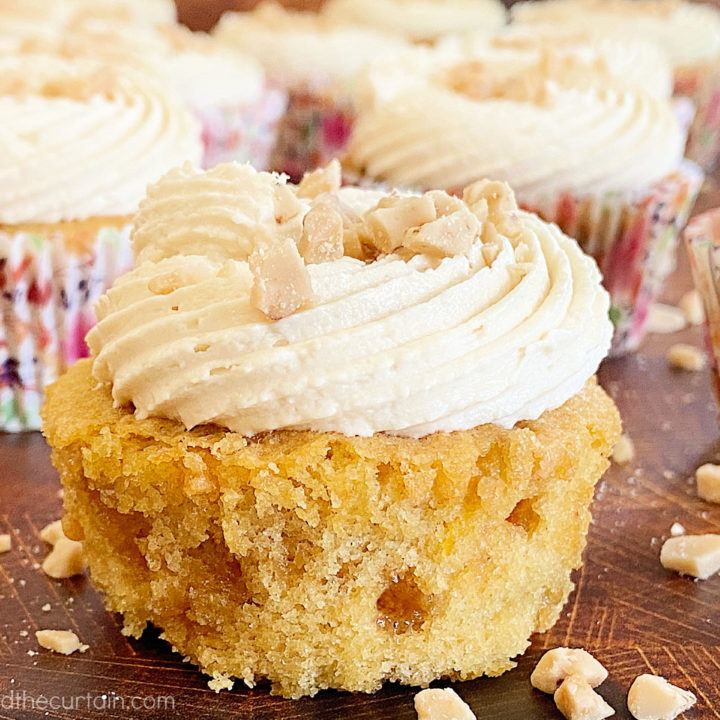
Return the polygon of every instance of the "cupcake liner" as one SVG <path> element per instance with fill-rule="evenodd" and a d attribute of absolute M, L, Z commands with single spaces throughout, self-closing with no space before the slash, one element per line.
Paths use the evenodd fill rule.
<path fill-rule="evenodd" d="M 681 69 L 676 74 L 674 91 L 676 95 L 688 97 L 696 107 L 695 116 L 691 125 L 686 150 L 686 157 L 700 165 L 706 171 L 710 171 L 716 166 L 720 152 L 720 61 L 716 61 L 703 66 Z"/>
<path fill-rule="evenodd" d="M 703 300 L 706 314 L 705 333 L 707 349 L 713 371 L 717 395 L 720 402 L 720 207 L 693 218 L 685 230 L 684 237 L 690 260 L 694 283 Z"/>
<path fill-rule="evenodd" d="M 660 294 L 666 277 L 673 268 L 678 234 L 684 227 L 704 178 L 702 171 L 693 163 L 683 162 L 677 170 L 641 194 L 607 193 L 597 196 L 577 196 L 567 192 L 551 197 L 518 197 L 519 201 L 524 208 L 535 212 L 548 221 L 556 223 L 564 232 L 577 240 L 583 250 L 595 258 L 604 278 L 604 284 L 611 296 L 611 318 L 615 326 L 611 355 L 621 355 L 636 349 L 645 335 L 650 305 Z"/>
<path fill-rule="evenodd" d="M 93 308 L 96 301 L 114 279 L 132 266 L 128 224 L 102 227 L 88 231 L 64 229 L 62 224 L 49 226 L 47 230 L 10 232 L 0 229 L 0 281 L 2 312 L 2 325 L 0 331 L 0 431 L 36 430 L 40 427 L 39 410 L 44 398 L 43 388 L 79 358 L 89 354 L 83 337 L 95 321 Z"/>
<path fill-rule="evenodd" d="M 287 105 L 287 94 L 282 90 L 272 89 L 266 91 L 256 103 L 231 106 L 193 109 L 202 126 L 202 137 L 204 148 L 202 163 L 204 169 L 210 168 L 220 163 L 232 161 L 249 162 L 258 170 L 267 170 L 269 166 L 270 154 L 276 143 L 279 126 Z"/>
<path fill-rule="evenodd" d="M 343 153 L 347 145 L 356 116 L 352 101 L 335 97 L 328 92 L 306 88 L 290 91 L 287 111 L 280 125 L 277 142 L 271 156 L 271 170 L 287 173 L 294 182 L 300 181 L 304 173 L 326 164 Z"/>

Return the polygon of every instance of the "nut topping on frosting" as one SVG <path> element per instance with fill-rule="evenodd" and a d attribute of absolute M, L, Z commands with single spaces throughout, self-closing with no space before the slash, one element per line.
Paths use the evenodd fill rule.
<path fill-rule="evenodd" d="M 326 262 L 338 259 L 344 255 L 343 236 L 343 219 L 340 213 L 328 203 L 319 202 L 312 207 L 305 216 L 303 223 L 303 232 L 298 244 L 298 250 L 307 264 Z"/>
<path fill-rule="evenodd" d="M 305 174 L 297 188 L 297 196 L 301 198 L 313 198 L 322 193 L 333 193 L 338 191 L 341 185 L 342 172 L 340 164 L 337 159 L 333 159 L 326 166 Z"/>

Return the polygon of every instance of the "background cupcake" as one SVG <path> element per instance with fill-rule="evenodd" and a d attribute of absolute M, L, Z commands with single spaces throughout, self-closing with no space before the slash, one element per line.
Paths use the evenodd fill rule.
<path fill-rule="evenodd" d="M 305 172 L 324 164 L 344 150 L 356 114 L 351 92 L 357 72 L 374 59 L 390 57 L 408 47 L 401 39 L 369 29 L 337 25 L 312 13 L 292 12 L 272 3 L 263 3 L 252 13 L 225 13 L 213 35 L 231 47 L 257 58 L 265 68 L 270 84 L 290 92 L 287 112 L 281 123 L 277 144 L 272 154 L 270 165 L 273 170 L 281 171 L 298 180 Z"/>
<path fill-rule="evenodd" d="M 683 226 L 703 178 L 698 169 L 683 162 L 684 133 L 667 99 L 636 88 L 630 76 L 615 77 L 607 64 L 599 66 L 573 53 L 540 53 L 536 56 L 508 51 L 508 62 L 499 61 L 497 48 L 487 57 L 445 58 L 429 53 L 424 67 L 415 61 L 415 73 L 399 68 L 396 78 L 387 70 L 368 74 L 364 105 L 350 141 L 347 160 L 354 169 L 367 178 L 403 186 L 457 190 L 475 178 L 486 176 L 509 182 L 522 205 L 559 224 L 598 260 L 613 301 L 613 318 L 616 324 L 615 353 L 635 348 L 643 336 L 649 304 L 672 265 L 677 231 Z"/>
<path fill-rule="evenodd" d="M 0 56 L 0 153 L 5 159 L 0 170 L 0 279 L 3 289 L 3 322 L 0 337 L 3 371 L 0 407 L 0 424 L 4 430 L 36 429 L 44 387 L 77 358 L 85 355 L 84 335 L 93 320 L 92 304 L 110 282 L 131 264 L 128 240 L 130 220 L 147 185 L 171 167 L 187 160 L 199 161 L 201 148 L 199 126 L 170 94 L 135 73 L 89 61 L 73 61 L 47 55 L 24 54 Z"/>
<path fill-rule="evenodd" d="M 675 0 L 548 0 L 541 2 L 521 2 L 512 7 L 512 21 L 520 24 L 545 25 L 552 24 L 552 32 L 558 33 L 559 28 L 576 29 L 628 39 L 642 38 L 655 43 L 666 53 L 673 69 L 676 94 L 689 97 L 696 106 L 696 113 L 688 140 L 687 156 L 708 170 L 713 167 L 720 152 L 720 10 L 709 5 Z"/>

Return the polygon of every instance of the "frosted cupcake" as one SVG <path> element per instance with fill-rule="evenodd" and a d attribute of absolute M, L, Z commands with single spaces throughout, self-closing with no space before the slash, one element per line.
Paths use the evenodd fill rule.
<path fill-rule="evenodd" d="M 214 32 L 215 37 L 229 46 L 257 58 L 265 69 L 271 85 L 289 91 L 289 102 L 287 112 L 281 124 L 278 141 L 271 159 L 271 169 L 284 172 L 296 179 L 301 178 L 304 172 L 325 164 L 344 150 L 355 116 L 352 89 L 357 72 L 373 60 L 390 57 L 408 48 L 401 39 L 369 29 L 336 25 L 314 14 L 288 11 L 277 5 L 265 2 L 251 13 L 225 13 Z"/>
<path fill-rule="evenodd" d="M 412 42 L 433 42 L 448 34 L 483 33 L 489 35 L 506 23 L 506 13 L 504 5 L 496 0 L 330 0 L 322 7 L 322 14 L 335 22 L 372 28 L 382 32 L 398 34 Z"/>
<path fill-rule="evenodd" d="M 644 38 L 657 44 L 667 55 L 673 68 L 676 94 L 689 97 L 694 103 L 697 110 L 688 142 L 687 156 L 707 169 L 713 168 L 720 151 L 720 10 L 709 5 L 675 0 L 546 0 L 542 2 L 520 2 L 512 8 L 513 20 L 521 24 L 552 24 L 554 33 L 561 27 L 588 31 L 630 39 Z"/>
<path fill-rule="evenodd" d="M 0 394 L 0 428 L 8 430 L 39 428 L 38 409 L 43 397 L 43 388 L 78 357 L 87 354 L 83 338 L 93 320 L 93 302 L 131 262 L 128 240 L 130 220 L 148 183 L 187 159 L 199 160 L 201 145 L 198 125 L 174 99 L 140 77 L 88 61 L 71 61 L 49 56 L 30 54 L 0 57 L 0 155 L 5 159 L 0 168 L 0 280 L 4 292 L 0 348 L 3 370 Z"/>
<path fill-rule="evenodd" d="M 264 70 L 257 60 L 230 49 L 202 33 L 193 33 L 183 27 L 167 24 L 143 27 L 115 21 L 87 19 L 72 23 L 49 40 L 41 35 L 27 38 L 23 47 L 33 49 L 38 47 L 70 57 L 89 57 L 115 64 L 126 64 L 142 72 L 153 72 L 159 81 L 177 94 L 201 122 L 204 147 L 203 167 L 210 167 L 229 160 L 248 161 L 260 169 L 267 169 L 271 149 L 275 145 L 279 120 L 284 112 L 287 100 L 285 91 L 267 88 Z"/>
<path fill-rule="evenodd" d="M 684 224 L 703 178 L 698 168 L 683 162 L 684 133 L 667 99 L 637 89 L 624 77 L 620 83 L 607 68 L 590 73 L 591 64 L 579 74 L 576 61 L 543 55 L 535 62 L 488 63 L 478 59 L 441 61 L 431 55 L 426 67 L 416 64 L 415 74 L 380 72 L 364 86 L 365 104 L 350 141 L 347 159 L 352 168 L 363 177 L 400 186 L 456 191 L 479 177 L 489 176 L 510 183 L 522 205 L 557 223 L 598 261 L 613 302 L 612 315 L 616 325 L 615 353 L 636 348 L 644 333 L 648 310 L 673 262 L 677 233 Z"/>
<path fill-rule="evenodd" d="M 610 342 L 609 302 L 594 262 L 555 226 L 517 209 L 507 185 L 479 181 L 466 189 L 462 200 L 438 191 L 416 196 L 339 187 L 339 167 L 318 172 L 296 187 L 246 166 L 222 165 L 204 174 L 185 166 L 150 188 L 134 225 L 133 242 L 138 264 L 97 303 L 99 323 L 88 336 L 94 359 L 80 361 L 48 391 L 43 427 L 64 485 L 68 532 L 82 539 L 94 582 L 105 594 L 108 607 L 123 614 L 127 633 L 138 635 L 150 621 L 172 645 L 226 687 L 234 677 L 251 685 L 266 677 L 276 693 L 294 697 L 329 688 L 374 692 L 385 679 L 423 686 L 439 676 L 462 679 L 503 673 L 527 646 L 529 635 L 553 625 L 572 587 L 569 572 L 580 564 L 593 490 L 620 430 L 616 408 L 592 377 Z"/>

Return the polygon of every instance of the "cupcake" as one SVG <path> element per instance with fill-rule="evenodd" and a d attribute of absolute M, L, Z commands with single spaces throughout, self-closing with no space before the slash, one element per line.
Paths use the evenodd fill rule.
<path fill-rule="evenodd" d="M 204 147 L 203 167 L 211 167 L 221 162 L 234 160 L 251 163 L 261 169 L 267 169 L 270 152 L 276 141 L 278 124 L 286 106 L 286 92 L 266 87 L 264 70 L 257 60 L 230 49 L 203 33 L 194 33 L 179 25 L 161 24 L 139 28 L 133 24 L 91 18 L 69 24 L 49 40 L 43 35 L 26 38 L 23 48 L 57 53 L 70 57 L 90 57 L 114 64 L 126 64 L 142 72 L 153 72 L 159 81 L 176 93 L 201 122 Z"/>
<path fill-rule="evenodd" d="M 720 10 L 709 5 L 677 0 L 545 0 L 541 2 L 521 2 L 512 7 L 513 22 L 535 26 L 553 25 L 552 31 L 557 32 L 561 28 L 577 29 L 629 39 L 643 38 L 657 44 L 666 54 L 673 68 L 676 94 L 689 97 L 696 106 L 696 113 L 688 140 L 687 156 L 708 170 L 712 169 L 720 152 Z"/>
<path fill-rule="evenodd" d="M 369 29 L 337 25 L 313 13 L 288 11 L 276 4 L 264 2 L 255 11 L 246 13 L 225 13 L 213 33 L 216 38 L 230 47 L 257 58 L 265 68 L 270 84 L 289 93 L 288 108 L 280 126 L 278 139 L 269 164 L 273 170 L 284 172 L 297 180 L 306 172 L 324 164 L 344 151 L 355 116 L 352 89 L 357 72 L 373 60 L 387 58 L 407 49 L 407 44 L 399 38 Z"/>
<path fill-rule="evenodd" d="M 497 0 L 330 0 L 322 8 L 322 14 L 335 22 L 372 28 L 384 32 L 398 34 L 412 42 L 426 43 L 433 42 L 446 35 L 472 33 L 491 34 L 506 23 L 505 6 Z"/>
<path fill-rule="evenodd" d="M 374 692 L 385 679 L 423 686 L 439 676 L 462 679 L 505 672 L 528 645 L 528 637 L 553 625 L 571 589 L 570 571 L 580 565 L 593 490 L 621 428 L 616 408 L 592 376 L 610 344 L 609 300 L 594 262 L 555 226 L 517 209 L 507 185 L 482 181 L 469 186 L 461 199 L 440 192 L 412 195 L 339 187 L 339 167 L 318 171 L 295 188 L 280 177 L 229 163 L 202 174 L 188 166 L 173 171 L 149 190 L 132 230 L 137 265 L 97 302 L 98 324 L 88 335 L 93 359 L 81 360 L 48 390 L 43 427 L 63 482 L 68 532 L 82 539 L 92 575 L 109 609 L 123 613 L 126 633 L 137 636 L 152 622 L 173 646 L 221 684 L 270 680 L 273 692 L 296 698 L 326 688 Z"/>
<path fill-rule="evenodd" d="M 508 62 L 497 62 L 498 49 L 493 62 L 474 56 L 466 59 L 430 57 L 408 80 L 407 72 L 370 74 L 363 86 L 365 108 L 354 127 L 346 159 L 357 176 L 398 186 L 456 191 L 479 177 L 490 177 L 510 183 L 521 205 L 558 225 L 596 259 L 612 298 L 612 317 L 616 326 L 614 353 L 636 349 L 644 334 L 649 306 L 673 263 L 677 232 L 684 224 L 703 178 L 698 168 L 682 161 L 685 135 L 668 100 L 634 87 L 630 77 L 617 79 L 608 65 L 578 64 L 577 58 L 541 53 L 533 60 L 509 50 Z"/>
<path fill-rule="evenodd" d="M 0 154 L 5 159 L 0 170 L 0 278 L 3 308 L 0 341 L 3 372 L 0 387 L 0 426 L 4 430 L 38 429 L 43 388 L 76 359 L 87 354 L 83 338 L 93 321 L 93 304 L 113 279 L 132 264 L 128 239 L 131 218 L 148 184 L 176 164 L 200 158 L 200 133 L 195 121 L 169 96 L 153 84 L 131 73 L 88 61 L 72 61 L 52 56 L 25 54 L 0 57 Z"/>
<path fill-rule="evenodd" d="M 703 300 L 706 320 L 705 329 L 706 342 L 718 400 L 720 400 L 720 208 L 716 208 L 692 219 L 685 231 L 685 240 L 690 259 L 694 283 Z"/>

